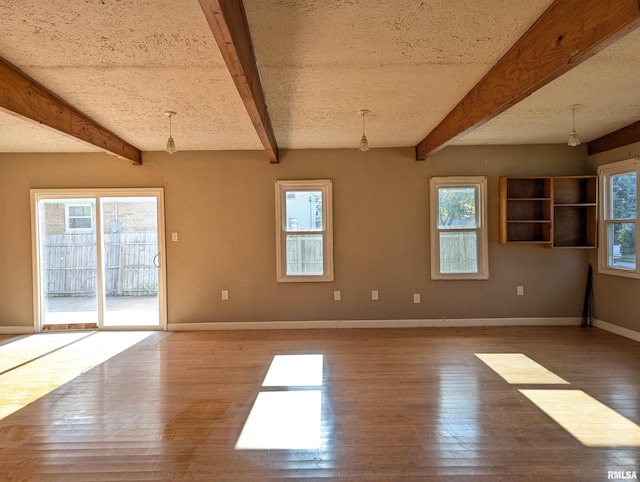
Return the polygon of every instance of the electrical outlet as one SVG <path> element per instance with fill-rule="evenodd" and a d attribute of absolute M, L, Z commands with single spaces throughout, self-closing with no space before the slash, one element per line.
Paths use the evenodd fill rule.
<path fill-rule="evenodd" d="M 340 301 L 341 299 L 341 292 L 339 291 L 333 291 L 334 301 Z"/>
<path fill-rule="evenodd" d="M 224 300 L 228 300 L 229 298 L 229 294 L 228 290 L 222 290 L 221 293 L 221 299 Z"/>
<path fill-rule="evenodd" d="M 413 303 L 418 304 L 421 302 L 421 295 L 418 293 L 417 293 L 413 295 Z"/>
<path fill-rule="evenodd" d="M 379 298 L 379 294 L 377 290 L 372 290 L 371 293 L 371 299 L 374 300 L 378 300 Z"/>
<path fill-rule="evenodd" d="M 517 296 L 523 296 L 524 294 L 524 287 L 522 286 L 517 286 Z"/>

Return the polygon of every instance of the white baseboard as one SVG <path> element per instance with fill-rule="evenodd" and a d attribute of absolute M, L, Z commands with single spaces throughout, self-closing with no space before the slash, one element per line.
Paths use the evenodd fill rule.
<path fill-rule="evenodd" d="M 14 334 L 18 335 L 23 334 L 34 334 L 34 328 L 27 326 L 0 326 L 0 334 L 9 334 L 13 335 Z"/>
<path fill-rule="evenodd" d="M 640 342 L 640 333 L 620 326 L 609 323 L 599 319 L 595 319 L 594 326 L 601 329 L 630 339 L 635 341 Z"/>
<path fill-rule="evenodd" d="M 396 320 L 332 320 L 310 321 L 275 321 L 253 322 L 215 322 L 193 323 L 168 323 L 168 331 L 202 331 L 225 330 L 262 330 L 285 329 L 311 329 L 334 328 L 411 328 L 434 327 L 471 327 L 494 326 L 545 326 L 580 325 L 581 319 L 577 317 L 562 317 L 560 318 L 489 318 L 467 319 L 418 319 Z"/>
<path fill-rule="evenodd" d="M 288 329 L 327 329 L 350 328 L 415 328 L 438 327 L 471 327 L 494 326 L 549 326 L 580 325 L 581 319 L 577 317 L 560 317 L 556 318 L 488 318 L 466 319 L 410 319 L 388 320 L 328 320 L 306 321 L 275 321 L 253 322 L 215 322 L 193 323 L 168 323 L 167 331 L 204 331 L 227 330 L 265 330 Z M 635 340 L 640 342 L 640 333 L 613 325 L 597 319 L 595 326 Z M 17 335 L 34 333 L 33 327 L 23 326 L 0 326 L 0 334 L 13 334 Z"/>

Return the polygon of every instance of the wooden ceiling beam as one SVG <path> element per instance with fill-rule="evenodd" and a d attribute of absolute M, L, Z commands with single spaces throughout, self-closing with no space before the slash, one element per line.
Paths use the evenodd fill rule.
<path fill-rule="evenodd" d="M 416 147 L 416 159 L 424 159 L 470 131 L 491 119 L 550 82 L 578 65 L 640 25 L 640 6 L 638 0 L 556 0 L 503 57 L 445 118 L 442 122 L 425 137 Z"/>
<path fill-rule="evenodd" d="M 588 142 L 588 154 L 593 155 L 620 147 L 635 143 L 640 141 L 640 120 L 616 131 L 612 132 L 601 137 Z"/>
<path fill-rule="evenodd" d="M 98 148 L 108 153 L 129 161 L 134 164 L 141 165 L 141 151 L 114 134 L 25 74 L 16 67 L 4 59 L 0 57 L 0 111 L 13 115 L 27 121 L 46 127 L 71 138 Z"/>
<path fill-rule="evenodd" d="M 243 102 L 271 163 L 279 163 L 277 143 L 269 115 L 258 69 L 245 11 L 241 0 L 198 0 Z"/>

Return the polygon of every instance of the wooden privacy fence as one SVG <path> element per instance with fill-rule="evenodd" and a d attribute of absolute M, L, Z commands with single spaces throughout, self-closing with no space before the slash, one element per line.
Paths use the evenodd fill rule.
<path fill-rule="evenodd" d="M 477 271 L 477 236 L 475 232 L 440 232 L 440 270 L 444 273 L 468 273 Z"/>
<path fill-rule="evenodd" d="M 287 261 L 287 275 L 312 275 L 323 274 L 323 268 L 322 235 L 287 235 L 286 249 Z"/>
<path fill-rule="evenodd" d="M 156 233 L 118 233 L 103 235 L 105 275 L 105 291 L 107 296 L 147 296 L 156 295 L 158 290 L 158 272 L 153 262 L 158 250 Z M 86 296 L 95 295 L 97 288 L 97 277 L 96 236 L 92 234 L 71 234 L 69 235 L 47 235 L 44 240 L 43 255 L 45 283 L 45 296 Z"/>

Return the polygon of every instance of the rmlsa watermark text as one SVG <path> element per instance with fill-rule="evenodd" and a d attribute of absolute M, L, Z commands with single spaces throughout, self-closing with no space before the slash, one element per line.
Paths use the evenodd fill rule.
<path fill-rule="evenodd" d="M 637 480 L 637 475 L 636 471 L 607 471 L 607 478 L 610 480 Z"/>

